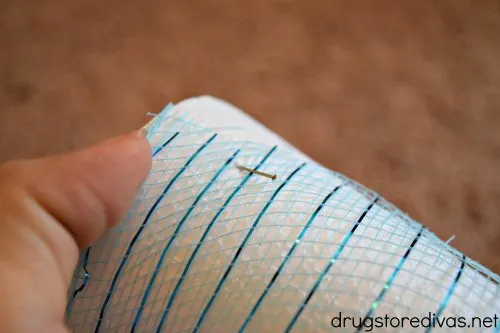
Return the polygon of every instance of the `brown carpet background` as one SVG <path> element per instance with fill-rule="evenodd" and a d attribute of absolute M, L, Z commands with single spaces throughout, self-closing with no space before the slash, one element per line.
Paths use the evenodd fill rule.
<path fill-rule="evenodd" d="M 456 234 L 452 245 L 500 273 L 500 0 L 390 0 L 386 1 L 346 0 L 159 1 L 0 0 L 0 160 L 38 156 L 71 150 L 141 126 L 147 119 L 144 113 L 159 111 L 166 103 L 201 94 L 211 94 L 228 100 L 246 111 L 323 164 L 352 178 L 379 192 L 413 217 L 423 222 L 444 239 Z"/>

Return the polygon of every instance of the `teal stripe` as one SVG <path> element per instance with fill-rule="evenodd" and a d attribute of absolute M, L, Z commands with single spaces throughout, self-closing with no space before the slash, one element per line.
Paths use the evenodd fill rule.
<path fill-rule="evenodd" d="M 262 302 L 271 288 L 284 267 L 285 267 L 290 258 L 293 254 L 296 248 L 299 244 L 307 232 L 312 223 L 316 217 L 322 209 L 333 194 L 339 190 L 341 186 L 337 186 L 336 188 L 325 197 L 321 203 L 313 213 L 299 234 L 297 238 L 289 250 L 286 256 L 261 295 L 252 309 L 250 313 L 247 317 L 245 321 L 239 330 L 239 332 L 243 332 L 246 328 L 257 311 Z"/>
<path fill-rule="evenodd" d="M 409 255 L 421 236 L 424 230 L 423 226 L 418 234 L 413 240 L 409 248 L 408 248 L 389 278 L 384 287 L 376 299 L 372 304 L 368 312 L 361 323 L 356 332 L 358 333 L 363 331 L 364 327 L 363 323 L 369 318 L 371 318 L 374 312 L 380 304 L 393 282 L 399 272 L 403 266 Z"/>
<path fill-rule="evenodd" d="M 285 330 L 285 332 L 290 332 L 297 320 L 317 289 L 328 272 L 338 259 L 347 244 L 357 228 L 366 215 L 371 209 L 375 203 L 379 200 L 378 196 L 366 209 L 363 213 L 359 218 L 353 227 L 350 231 L 344 238 L 341 244 L 321 274 L 303 303 L 299 307 L 291 321 Z"/>
<path fill-rule="evenodd" d="M 449 302 L 450 299 L 454 291 L 463 271 L 464 267 L 465 267 L 466 259 L 465 255 L 462 254 L 461 266 L 460 267 L 457 273 L 453 282 L 450 286 L 445 297 L 442 301 L 433 319 L 432 324 L 432 325 L 428 327 L 425 331 L 427 333 L 431 332 L 433 327 L 435 327 L 436 321 L 439 318 Z"/>
<path fill-rule="evenodd" d="M 190 257 L 187 264 L 185 268 L 186 276 L 198 252 L 208 236 L 212 228 L 215 224 L 219 217 L 227 207 L 232 200 L 236 195 L 244 186 L 254 174 L 252 173 L 248 173 L 241 182 L 229 196 L 213 218 L 208 225 Z M 277 148 L 275 145 L 264 157 L 258 164 L 254 169 L 259 169 L 269 158 L 272 154 Z M 181 277 L 182 278 L 178 281 L 182 284 L 185 278 Z M 158 326 L 157 332 L 161 331 L 161 326 Z"/>
<path fill-rule="evenodd" d="M 226 270 L 209 301 L 202 313 L 202 314 L 198 321 L 193 333 L 197 332 L 200 328 L 204 320 L 212 305 L 219 293 L 238 258 L 246 244 L 247 243 L 256 227 L 267 210 L 281 190 L 297 172 L 305 166 L 305 163 L 303 163 L 289 175 L 285 181 L 281 184 L 273 194 L 270 199 L 266 204 L 259 214 L 243 241 L 240 245 L 230 264 Z"/>
<path fill-rule="evenodd" d="M 171 245 L 175 239 L 182 226 L 182 223 L 178 223 L 176 227 L 172 236 L 171 236 L 167 245 L 162 252 L 156 266 L 151 278 L 147 286 L 141 302 L 141 306 L 139 308 L 131 330 L 133 332 L 138 321 L 142 315 L 143 310 L 155 281 L 167 252 Z M 186 163 L 184 167 L 175 175 L 171 182 L 172 185 L 182 174 L 202 151 L 216 138 L 217 134 L 214 134 L 192 155 Z M 165 196 L 168 190 L 163 192 L 163 197 Z"/>
<path fill-rule="evenodd" d="M 178 231 L 184 222 L 185 222 L 192 212 L 198 203 L 208 190 L 215 182 L 227 167 L 229 165 L 230 165 L 237 155 L 239 154 L 240 150 L 238 149 L 223 165 L 216 173 L 204 189 L 200 193 L 191 206 L 187 212 L 179 223 Z M 183 280 L 187 273 L 187 269 L 189 264 L 189 260 L 175 287 L 170 298 L 161 318 L 159 326 L 162 327 L 164 322 L 167 318 L 169 311 L 172 306 L 181 285 Z M 132 331 L 132 333 L 139 322 L 140 318 L 140 312 L 136 317 Z M 145 306 L 146 301 L 144 297 L 141 303 L 141 309 Z M 173 240 L 177 234 L 177 233 L 170 239 Z M 170 243 L 165 249 L 167 250 Z"/>
<path fill-rule="evenodd" d="M 134 246 L 136 242 L 139 238 L 146 226 L 149 220 L 156 208 L 162 200 L 179 175 L 183 172 L 190 162 L 190 160 L 169 183 L 155 203 L 149 211 L 140 227 L 133 237 L 128 246 L 120 264 L 112 279 L 109 290 L 106 296 L 102 306 L 100 310 L 98 321 L 95 328 L 95 333 L 99 332 L 100 327 L 102 323 L 107 306 L 114 292 L 115 287 L 120 275 L 126 264 Z M 166 146 L 173 140 L 174 140 L 180 132 L 177 132 L 169 139 L 158 149 L 153 153 L 153 157 L 157 154 Z"/>

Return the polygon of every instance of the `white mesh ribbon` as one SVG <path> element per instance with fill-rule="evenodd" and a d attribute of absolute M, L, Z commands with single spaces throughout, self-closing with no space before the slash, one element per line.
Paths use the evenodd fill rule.
<path fill-rule="evenodd" d="M 387 315 L 394 318 L 431 316 L 431 323 L 449 317 L 482 318 L 500 313 L 499 277 L 447 245 L 432 233 L 375 194 L 343 176 L 319 165 L 234 107 L 209 97 L 200 97 L 167 108 L 153 120 L 149 135 L 154 157 L 152 171 L 142 187 L 131 210 L 120 224 L 83 253 L 70 290 L 67 312 L 67 325 L 75 332 L 317 332 L 368 330 L 370 321 Z M 430 331 L 438 328 L 427 327 L 423 326 L 376 327 L 376 331 Z M 277 176 L 276 180 L 237 169 L 237 164 Z M 341 316 L 359 319 L 340 327 L 333 319 Z M 364 319 L 366 327 L 356 328 L 357 322 Z"/>

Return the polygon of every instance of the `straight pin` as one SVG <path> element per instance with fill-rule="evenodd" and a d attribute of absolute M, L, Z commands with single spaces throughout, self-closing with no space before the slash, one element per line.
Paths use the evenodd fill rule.
<path fill-rule="evenodd" d="M 266 177 L 270 179 L 274 180 L 278 177 L 277 176 L 275 173 L 274 175 L 263 172 L 253 169 L 251 169 L 241 165 L 236 165 L 236 166 L 239 170 L 244 171 Z"/>
<path fill-rule="evenodd" d="M 156 118 L 157 114 L 151 112 L 147 112 L 147 116 L 153 117 L 152 118 L 148 123 L 141 127 L 140 131 L 141 131 L 143 135 L 147 137 L 149 133 L 149 130 L 155 119 L 154 118 L 155 116 Z"/>

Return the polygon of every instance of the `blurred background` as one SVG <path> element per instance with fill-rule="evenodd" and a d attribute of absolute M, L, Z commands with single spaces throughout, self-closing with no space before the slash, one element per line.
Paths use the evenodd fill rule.
<path fill-rule="evenodd" d="M 146 112 L 157 112 L 167 103 L 202 94 L 210 94 L 227 100 L 241 108 L 321 163 L 354 179 L 377 191 L 446 240 L 455 234 L 453 245 L 496 272 L 500 269 L 500 0 L 385 0 L 268 0 L 110 1 L 0 0 L 0 161 L 64 152 L 137 128 L 147 121 Z"/>

